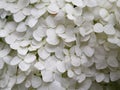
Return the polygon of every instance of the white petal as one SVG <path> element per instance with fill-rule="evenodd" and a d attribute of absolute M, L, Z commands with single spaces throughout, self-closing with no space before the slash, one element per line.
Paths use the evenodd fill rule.
<path fill-rule="evenodd" d="M 82 17 L 80 17 L 82 15 L 82 11 L 83 11 L 82 8 L 79 7 L 76 7 L 74 8 L 74 15 L 79 17 L 75 18 L 81 21 L 79 23 L 80 23 L 80 25 L 78 24 L 79 27 L 83 22 L 82 20 L 84 19 Z M 90 16 L 89 14 L 88 14 Z M 81 22 L 81 23 L 80 23 Z"/>
<path fill-rule="evenodd" d="M 56 29 L 56 32 L 59 36 L 59 34 L 63 34 L 65 32 L 65 28 L 64 25 L 58 25 Z"/>
<path fill-rule="evenodd" d="M 103 81 L 105 79 L 105 75 L 103 73 L 100 73 L 96 74 L 96 80 L 98 83 Z"/>
<path fill-rule="evenodd" d="M 16 84 L 20 84 L 24 81 L 26 77 L 24 73 L 19 73 L 21 74 L 18 74 L 16 82 Z"/>
<path fill-rule="evenodd" d="M 115 44 L 116 44 L 120 41 L 119 40 L 118 38 L 113 36 L 114 37 L 108 37 L 107 41 L 108 39 L 108 42 Z"/>
<path fill-rule="evenodd" d="M 24 22 L 20 22 L 22 23 L 19 23 L 16 29 L 17 32 L 24 32 L 28 29 L 27 28 Z"/>
<path fill-rule="evenodd" d="M 76 67 L 80 66 L 81 62 L 80 63 L 80 58 L 75 56 L 71 56 L 71 64 Z"/>
<path fill-rule="evenodd" d="M 108 11 L 104 8 L 101 8 L 99 12 L 100 16 L 103 18 L 104 18 L 108 15 L 109 15 Z"/>
<path fill-rule="evenodd" d="M 81 72 L 81 68 L 77 68 L 75 69 L 74 70 L 75 74 L 80 75 L 82 71 Z"/>
<path fill-rule="evenodd" d="M 11 32 L 15 31 L 17 24 L 14 22 L 8 22 L 7 24 L 6 22 L 5 30 L 9 31 L 7 32 L 9 33 L 13 33 Z"/>
<path fill-rule="evenodd" d="M 10 62 L 12 58 L 11 56 L 5 56 L 4 58 L 3 56 L 3 61 L 8 64 L 10 64 Z"/>
<path fill-rule="evenodd" d="M 110 77 L 111 81 L 116 81 L 120 79 L 120 71 L 112 71 L 114 72 L 110 72 Z"/>
<path fill-rule="evenodd" d="M 42 83 L 42 82 L 41 78 L 36 76 L 32 76 L 31 83 L 33 88 L 38 88 Z"/>
<path fill-rule="evenodd" d="M 104 81 L 105 83 L 109 83 L 110 82 L 110 78 L 109 74 L 105 74 L 105 78 Z"/>
<path fill-rule="evenodd" d="M 39 30 L 35 30 L 33 33 L 33 36 L 36 41 L 41 41 L 42 39 L 41 34 Z"/>
<path fill-rule="evenodd" d="M 17 13 L 13 15 L 15 21 L 17 22 L 21 22 L 26 16 L 20 11 L 18 12 Z"/>
<path fill-rule="evenodd" d="M 86 79 L 86 75 L 84 74 L 79 74 L 81 75 L 77 77 L 78 79 L 79 84 L 80 83 L 84 81 Z"/>
<path fill-rule="evenodd" d="M 19 54 L 24 55 L 26 55 L 28 51 L 28 48 L 18 48 L 17 50 Z"/>
<path fill-rule="evenodd" d="M 50 44 L 52 45 L 56 45 L 60 42 L 59 41 L 58 37 L 57 37 L 54 29 L 48 29 L 47 32 L 47 37 L 46 41 Z"/>
<path fill-rule="evenodd" d="M 45 21 L 47 22 L 45 23 L 49 26 L 47 27 L 55 28 L 56 26 L 56 24 L 53 18 L 54 17 L 48 16 Z"/>
<path fill-rule="evenodd" d="M 58 47 L 57 47 L 55 51 L 55 56 L 60 59 L 63 60 L 64 58 L 64 56 L 62 48 Z"/>
<path fill-rule="evenodd" d="M 52 45 L 47 44 L 46 43 L 45 48 L 49 53 L 54 52 L 55 52 L 55 51 L 57 47 L 58 46 L 54 46 Z"/>
<path fill-rule="evenodd" d="M 34 7 L 31 11 L 31 13 L 34 17 L 39 18 L 44 14 L 45 14 L 46 10 L 46 8 L 43 8 L 39 10 L 40 9 L 36 9 Z"/>
<path fill-rule="evenodd" d="M 0 30 L 0 37 L 6 37 L 8 35 L 8 31 L 6 30 Z"/>
<path fill-rule="evenodd" d="M 66 63 L 59 61 L 57 63 L 56 62 L 57 68 L 59 72 L 64 73 L 66 70 L 65 64 Z"/>
<path fill-rule="evenodd" d="M 4 9 L 11 12 L 12 13 L 16 13 L 20 11 L 20 8 L 15 4 L 11 3 L 7 4 L 9 3 L 4 4 L 6 3 L 3 4 L 7 6 L 4 7 Z"/>
<path fill-rule="evenodd" d="M 63 0 L 57 0 L 57 4 L 59 7 L 60 8 L 64 7 L 65 3 L 65 1 Z"/>
<path fill-rule="evenodd" d="M 85 65 L 88 61 L 87 57 L 84 55 L 82 55 L 81 58 L 81 64 Z"/>
<path fill-rule="evenodd" d="M 108 0 L 113 3 L 114 2 L 117 0 Z"/>
<path fill-rule="evenodd" d="M 119 8 L 120 6 L 120 0 L 118 0 L 116 4 Z"/>
<path fill-rule="evenodd" d="M 81 56 L 82 53 L 80 48 L 78 48 L 80 47 L 76 45 L 75 48 L 75 52 L 77 56 Z"/>
<path fill-rule="evenodd" d="M 62 87 L 60 83 L 61 82 L 55 81 L 51 83 L 49 87 L 49 90 L 64 90 L 66 89 Z"/>
<path fill-rule="evenodd" d="M 109 56 L 107 60 L 108 65 L 110 65 L 112 67 L 118 67 L 119 66 L 119 62 L 117 60 L 114 56 Z"/>
<path fill-rule="evenodd" d="M 59 12 L 59 8 L 56 3 L 51 3 L 48 7 L 47 9 L 49 13 L 53 14 L 57 14 Z"/>
<path fill-rule="evenodd" d="M 30 0 L 31 5 L 32 4 L 37 3 L 38 0 Z"/>
<path fill-rule="evenodd" d="M 17 66 L 13 66 L 9 65 L 8 67 L 7 74 L 10 76 L 12 76 L 16 74 L 17 70 Z"/>
<path fill-rule="evenodd" d="M 105 69 L 108 65 L 105 61 L 101 61 L 101 62 L 95 64 L 97 70 L 98 69 Z"/>
<path fill-rule="evenodd" d="M 15 85 L 16 81 L 16 76 L 14 76 L 10 77 L 10 78 L 7 86 L 11 88 L 12 87 Z M 8 90 L 9 90 L 9 89 L 8 88 Z"/>
<path fill-rule="evenodd" d="M 42 73 L 43 81 L 46 82 L 52 82 L 53 80 L 53 73 L 50 71 L 42 71 L 44 72 L 40 72 Z"/>
<path fill-rule="evenodd" d="M 37 28 L 37 30 L 40 34 L 41 37 L 45 37 L 46 35 L 46 30 L 45 29 L 47 28 L 41 28 L 41 26 Z"/>
<path fill-rule="evenodd" d="M 8 2 L 15 2 L 17 0 L 5 0 Z"/>
<path fill-rule="evenodd" d="M 9 54 L 9 53 L 11 49 L 6 45 L 3 50 L 0 51 L 0 57 L 4 57 Z"/>
<path fill-rule="evenodd" d="M 89 40 L 90 39 L 90 35 L 88 35 L 84 37 L 81 37 L 81 41 L 83 41 L 84 42 Z"/>
<path fill-rule="evenodd" d="M 68 26 L 70 27 L 66 28 L 66 33 L 62 35 L 64 35 L 63 39 L 65 39 L 65 42 L 72 42 L 76 40 L 76 38 L 72 27 Z"/>
<path fill-rule="evenodd" d="M 56 69 L 56 64 L 58 59 L 54 56 L 51 56 L 50 58 L 49 56 L 45 62 L 45 66 L 46 70 L 53 71 L 53 73 Z"/>
<path fill-rule="evenodd" d="M 38 88 L 36 89 L 39 90 L 49 90 L 48 87 L 49 86 L 43 85 Z"/>
<path fill-rule="evenodd" d="M 19 64 L 22 60 L 17 56 L 16 56 L 10 61 L 10 65 L 15 65 Z"/>
<path fill-rule="evenodd" d="M 68 72 L 67 73 L 69 78 L 72 78 L 74 76 L 74 72 L 72 70 L 68 70 Z"/>
<path fill-rule="evenodd" d="M 70 15 L 72 15 L 74 13 L 74 9 L 72 5 L 70 4 L 66 4 L 65 7 L 66 13 Z"/>
<path fill-rule="evenodd" d="M 38 53 L 39 57 L 45 60 L 46 59 L 50 56 L 50 53 L 45 50 L 44 48 L 40 48 L 38 51 Z"/>
<path fill-rule="evenodd" d="M 97 5 L 97 1 L 93 0 L 87 0 L 87 6 L 90 7 L 95 7 Z"/>
<path fill-rule="evenodd" d="M 45 67 L 44 68 L 44 64 L 41 63 L 43 62 L 36 62 L 34 65 L 35 68 L 39 70 L 43 70 Z"/>
<path fill-rule="evenodd" d="M 20 43 L 19 42 L 15 42 L 13 43 L 9 46 L 13 49 L 18 49 L 20 45 Z"/>
<path fill-rule="evenodd" d="M 24 47 L 28 46 L 31 42 L 28 40 L 24 40 L 20 42 L 20 46 L 23 47 Z"/>
<path fill-rule="evenodd" d="M 88 46 L 84 47 L 84 48 L 83 52 L 89 57 L 93 56 L 94 52 L 94 49 Z"/>
<path fill-rule="evenodd" d="M 29 88 L 31 86 L 31 82 L 28 78 L 28 80 L 26 80 L 25 85 L 26 88 Z"/>
<path fill-rule="evenodd" d="M 39 3 L 35 5 L 35 8 L 39 9 L 43 9 L 47 4 L 48 6 L 48 3 Z"/>
<path fill-rule="evenodd" d="M 35 26 L 38 21 L 39 20 L 31 16 L 27 18 L 25 22 L 28 26 L 32 28 L 33 27 Z"/>
<path fill-rule="evenodd" d="M 11 44 L 13 44 L 16 40 L 17 39 L 16 36 L 11 34 L 12 35 L 9 35 L 6 37 L 5 38 L 6 43 Z"/>
<path fill-rule="evenodd" d="M 26 71 L 30 68 L 30 64 L 28 64 L 23 61 L 19 63 L 19 67 L 21 70 L 22 71 Z"/>
<path fill-rule="evenodd" d="M 26 16 L 32 14 L 30 13 L 31 9 L 32 8 L 23 8 L 22 13 L 23 11 L 24 16 L 25 14 Z"/>
<path fill-rule="evenodd" d="M 114 25 L 109 24 L 105 26 L 104 27 L 104 33 L 108 34 L 109 35 L 114 35 L 116 32 L 113 26 Z"/>
<path fill-rule="evenodd" d="M 80 7 L 84 7 L 84 4 L 82 0 L 72 0 L 72 3 L 77 6 Z"/>
<path fill-rule="evenodd" d="M 71 20 L 75 20 L 75 18 L 72 14 L 68 14 L 67 17 L 67 18 Z"/>
<path fill-rule="evenodd" d="M 81 27 L 79 30 L 80 34 L 84 37 L 86 34 L 85 29 Z"/>
<path fill-rule="evenodd" d="M 21 9 L 22 9 L 28 6 L 29 4 L 29 0 L 21 0 L 19 1 L 18 1 L 16 6 L 20 8 Z"/>
<path fill-rule="evenodd" d="M 99 33 L 103 32 L 103 28 L 104 29 L 102 24 L 98 23 L 96 23 L 93 28 L 94 28 L 94 32 Z"/>
<path fill-rule="evenodd" d="M 72 42 L 76 40 L 75 35 L 76 34 L 68 34 L 70 35 L 65 35 L 65 42 L 69 42 L 67 43 Z"/>
<path fill-rule="evenodd" d="M 90 79 L 86 79 L 83 83 L 82 82 L 80 86 L 82 86 L 78 89 L 81 90 L 89 90 L 92 84 L 92 80 Z"/>
<path fill-rule="evenodd" d="M 34 54 L 30 53 L 26 55 L 24 61 L 27 63 L 31 63 L 35 61 L 36 60 L 36 56 Z"/>

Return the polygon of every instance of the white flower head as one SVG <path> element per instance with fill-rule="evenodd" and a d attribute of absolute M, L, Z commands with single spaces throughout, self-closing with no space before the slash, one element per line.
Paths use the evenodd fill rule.
<path fill-rule="evenodd" d="M 112 82 L 116 82 L 119 85 L 118 81 L 120 78 L 120 14 L 119 10 L 120 4 L 120 0 L 0 0 L 0 90 L 53 90 L 95 90 L 96 86 L 100 90 L 104 89 L 104 88 L 108 89 Z M 104 86 L 103 82 L 110 85 Z"/>

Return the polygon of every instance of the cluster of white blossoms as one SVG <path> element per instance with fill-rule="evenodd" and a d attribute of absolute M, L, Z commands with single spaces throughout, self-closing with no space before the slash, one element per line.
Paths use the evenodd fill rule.
<path fill-rule="evenodd" d="M 99 90 L 111 90 L 111 82 L 116 82 L 120 85 L 118 81 L 120 78 L 120 0 L 0 0 L 0 90 L 96 90 L 96 88 Z M 119 90 L 114 88 L 113 90 Z"/>

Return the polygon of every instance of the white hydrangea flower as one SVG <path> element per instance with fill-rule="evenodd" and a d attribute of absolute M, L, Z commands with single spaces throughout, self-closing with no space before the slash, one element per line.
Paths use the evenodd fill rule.
<path fill-rule="evenodd" d="M 46 90 L 81 90 L 95 90 L 96 87 L 101 90 L 104 88 L 103 83 L 107 84 L 111 82 L 115 82 L 118 83 L 120 71 L 119 69 L 120 67 L 120 26 L 119 28 L 120 20 L 120 14 L 119 10 L 120 4 L 120 0 L 1 0 L 0 3 L 0 90 Z M 105 87 L 109 90 L 109 84 Z"/>

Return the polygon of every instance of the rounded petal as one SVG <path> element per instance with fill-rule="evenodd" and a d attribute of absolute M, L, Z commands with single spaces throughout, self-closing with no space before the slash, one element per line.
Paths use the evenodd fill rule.
<path fill-rule="evenodd" d="M 52 82 L 53 80 L 53 73 L 50 71 L 44 71 L 40 73 L 42 73 L 42 77 L 44 78 L 42 78 L 44 82 Z"/>
<path fill-rule="evenodd" d="M 93 28 L 94 28 L 94 32 L 99 33 L 103 32 L 103 28 L 104 29 L 102 24 L 100 23 L 96 23 Z"/>
<path fill-rule="evenodd" d="M 30 64 L 28 64 L 23 61 L 19 63 L 19 67 L 21 71 L 26 71 L 30 68 Z"/>
<path fill-rule="evenodd" d="M 93 56 L 94 52 L 94 49 L 88 46 L 84 47 L 83 53 L 84 52 L 86 56 L 90 57 Z"/>
<path fill-rule="evenodd" d="M 39 57 L 43 59 L 43 60 L 47 59 L 50 55 L 51 54 L 44 49 L 45 48 L 40 48 L 38 51 L 38 53 Z"/>
<path fill-rule="evenodd" d="M 16 80 L 16 84 L 20 84 L 25 80 L 26 76 L 24 73 L 20 73 L 20 75 L 19 73 Z"/>
<path fill-rule="evenodd" d="M 16 22 L 20 22 L 25 19 L 26 16 L 20 11 L 18 12 L 17 13 L 13 15 L 14 19 Z"/>
<path fill-rule="evenodd" d="M 59 11 L 59 7 L 55 4 L 57 3 L 51 3 L 48 7 L 47 9 L 49 13 L 53 14 L 57 14 Z"/>
<path fill-rule="evenodd" d="M 27 29 L 27 27 L 24 22 L 20 22 L 22 23 L 19 23 L 16 29 L 17 32 L 25 32 Z"/>
<path fill-rule="evenodd" d="M 113 26 L 114 25 L 109 24 L 105 26 L 104 27 L 104 33 L 108 35 L 114 35 L 116 32 Z"/>
<path fill-rule="evenodd" d="M 36 62 L 34 65 L 35 68 L 39 70 L 41 70 L 45 69 L 44 63 L 43 65 L 42 62 Z"/>
<path fill-rule="evenodd" d="M 84 2 L 81 0 L 72 0 L 72 3 L 77 6 L 80 7 L 84 7 Z"/>
<path fill-rule="evenodd" d="M 58 61 L 56 65 L 57 65 L 57 68 L 59 72 L 64 73 L 66 70 L 65 63 L 60 61 Z"/>
<path fill-rule="evenodd" d="M 40 77 L 36 76 L 32 76 L 31 83 L 33 88 L 38 88 L 42 83 L 42 81 Z"/>
<path fill-rule="evenodd" d="M 73 56 L 71 56 L 71 64 L 76 67 L 80 66 L 81 62 L 79 57 Z"/>
<path fill-rule="evenodd" d="M 10 61 L 10 65 L 16 65 L 18 64 L 23 60 L 21 59 L 17 56 L 16 56 Z"/>
<path fill-rule="evenodd" d="M 26 55 L 24 61 L 27 63 L 31 63 L 35 61 L 36 60 L 36 56 L 34 54 L 30 53 Z"/>

